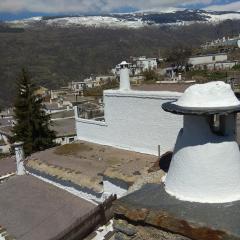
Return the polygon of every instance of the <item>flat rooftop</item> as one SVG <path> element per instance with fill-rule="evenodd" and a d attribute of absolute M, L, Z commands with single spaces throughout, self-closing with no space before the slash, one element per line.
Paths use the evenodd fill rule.
<path fill-rule="evenodd" d="M 96 206 L 63 190 L 40 180 L 30 175 L 23 176 L 15 176 L 0 184 L 0 225 L 5 228 L 10 236 L 18 240 L 48 240 L 54 238 L 65 231 L 79 219 L 84 217 L 89 211 L 93 210 Z"/>
<path fill-rule="evenodd" d="M 0 177 L 4 176 L 8 174 L 15 173 L 16 171 L 16 163 L 14 158 L 8 157 L 6 158 L 0 159 Z M 1 222 L 0 224 L 1 226 Z"/>
<path fill-rule="evenodd" d="M 168 91 L 179 92 L 183 92 L 189 87 L 194 84 L 192 83 L 176 83 L 172 82 L 174 83 L 170 83 L 148 84 L 144 84 L 137 86 L 133 86 L 132 88 L 133 90 L 146 91 Z"/>
<path fill-rule="evenodd" d="M 27 164 L 27 167 L 52 176 L 57 176 L 64 180 L 70 181 L 82 187 L 86 187 L 98 192 L 102 192 L 102 187 L 103 175 L 130 183 L 133 183 L 138 177 L 147 172 L 149 168 L 151 168 L 157 160 L 156 156 L 138 153 L 119 149 L 108 146 L 91 143 L 83 141 L 76 141 L 78 142 L 57 147 L 44 151 L 33 154 Z"/>

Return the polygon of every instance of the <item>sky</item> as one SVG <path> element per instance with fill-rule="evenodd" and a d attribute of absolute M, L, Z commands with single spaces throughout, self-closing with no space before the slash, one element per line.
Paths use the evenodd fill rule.
<path fill-rule="evenodd" d="M 0 0 L 0 20 L 10 20 L 21 19 L 36 16 L 47 16 L 77 14 L 91 14 L 129 12 L 147 10 L 163 10 L 173 8 L 203 9 L 224 11 L 225 10 L 229 11 L 233 10 L 236 11 L 240 11 L 240 1 L 232 0 Z"/>

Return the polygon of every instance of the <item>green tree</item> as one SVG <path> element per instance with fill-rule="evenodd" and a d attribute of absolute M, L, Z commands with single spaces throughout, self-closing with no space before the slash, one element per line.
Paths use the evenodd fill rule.
<path fill-rule="evenodd" d="M 157 71 L 155 71 L 151 69 L 148 69 L 144 71 L 143 74 L 145 81 L 156 81 L 158 80 L 158 76 L 156 72 Z"/>
<path fill-rule="evenodd" d="M 14 136 L 12 140 L 15 141 L 20 141 L 24 142 L 24 149 L 26 156 L 34 152 L 43 150 L 55 146 L 53 141 L 55 137 L 55 132 L 50 129 L 50 116 L 45 113 L 41 98 L 35 94 L 36 87 L 31 81 L 28 73 L 23 69 L 17 83 L 17 94 L 14 105 L 14 114 L 16 123 L 13 129 Z"/>

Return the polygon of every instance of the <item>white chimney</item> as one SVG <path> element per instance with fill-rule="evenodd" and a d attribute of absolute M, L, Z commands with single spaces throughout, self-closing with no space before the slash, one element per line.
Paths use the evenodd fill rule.
<path fill-rule="evenodd" d="M 25 159 L 24 155 L 23 146 L 23 142 L 18 142 L 13 144 L 15 151 L 16 160 L 17 168 L 16 174 L 19 175 L 25 175 L 24 159 Z"/>
<path fill-rule="evenodd" d="M 204 84 L 197 84 L 192 86 L 187 89 L 177 102 L 170 102 L 162 104 L 163 110 L 184 116 L 184 125 L 177 138 L 170 167 L 165 180 L 165 191 L 181 200 L 196 202 L 215 203 L 219 203 L 230 202 L 240 200 L 240 155 L 238 143 L 236 141 L 236 118 L 237 112 L 240 112 L 240 103 L 229 85 L 222 82 L 212 82 Z"/>
<path fill-rule="evenodd" d="M 182 79 L 182 74 L 180 73 L 178 73 L 178 80 L 181 81 Z"/>
<path fill-rule="evenodd" d="M 124 62 L 120 63 L 120 90 L 130 90 L 130 86 L 129 71 L 129 65 L 126 61 L 122 61 Z"/>

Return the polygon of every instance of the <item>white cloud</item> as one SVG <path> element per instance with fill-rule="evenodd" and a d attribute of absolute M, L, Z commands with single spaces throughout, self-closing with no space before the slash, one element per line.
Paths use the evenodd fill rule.
<path fill-rule="evenodd" d="M 147 0 L 86 0 L 0 0 L 0 11 L 12 12 L 25 11 L 36 12 L 55 13 L 59 13 L 84 12 L 82 13 L 91 12 L 110 12 L 124 7 L 133 8 L 139 9 L 139 10 L 156 8 L 157 9 L 172 7 L 181 6 L 185 7 L 190 4 L 200 3 L 201 4 L 210 4 L 214 2 L 214 0 Z"/>
<path fill-rule="evenodd" d="M 240 1 L 236 1 L 238 2 L 233 2 L 228 4 L 222 5 L 212 5 L 205 8 L 206 10 L 221 11 L 240 11 Z"/>

